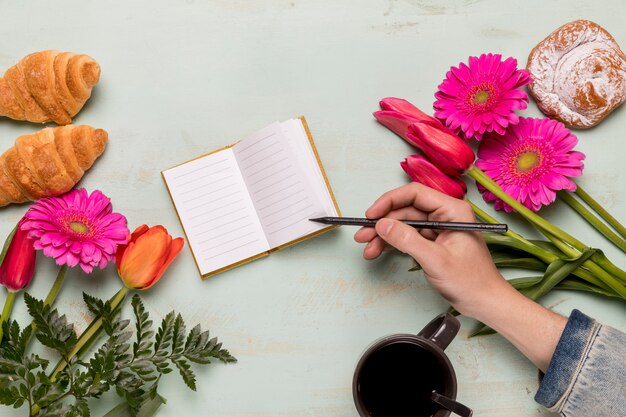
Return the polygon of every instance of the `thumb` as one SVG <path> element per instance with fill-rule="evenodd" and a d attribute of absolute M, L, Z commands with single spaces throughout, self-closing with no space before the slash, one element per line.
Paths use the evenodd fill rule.
<path fill-rule="evenodd" d="M 388 218 L 382 218 L 376 224 L 375 228 L 377 233 L 385 242 L 399 250 L 410 255 L 420 263 L 435 251 L 436 247 L 435 243 L 425 238 L 413 227 L 396 220 Z"/>

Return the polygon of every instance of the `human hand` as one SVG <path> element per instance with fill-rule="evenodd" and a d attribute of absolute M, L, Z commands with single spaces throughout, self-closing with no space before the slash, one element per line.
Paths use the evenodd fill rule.
<path fill-rule="evenodd" d="M 366 212 L 367 218 L 380 219 L 374 228 L 363 228 L 356 232 L 354 239 L 360 243 L 367 243 L 363 253 L 365 259 L 376 259 L 388 245 L 412 256 L 421 266 L 429 282 L 439 292 L 462 314 L 478 318 L 481 314 L 478 310 L 486 297 L 492 297 L 499 291 L 511 291 L 512 289 L 497 270 L 481 234 L 477 232 L 455 231 L 418 230 L 396 220 L 415 220 L 475 222 L 475 218 L 471 207 L 467 202 L 451 197 L 418 183 L 414 182 L 383 194 Z"/>
<path fill-rule="evenodd" d="M 387 245 L 409 254 L 419 263 L 431 285 L 445 297 L 455 309 L 464 315 L 475 318 L 488 325 L 505 337 L 545 373 L 566 322 L 565 318 L 543 307 L 517 292 L 500 274 L 492 260 L 482 236 L 479 232 L 418 230 L 397 220 L 417 220 L 475 222 L 472 208 L 467 202 L 451 197 L 420 184 L 414 182 L 383 194 L 366 212 L 367 218 L 380 219 L 374 228 L 361 228 L 355 235 L 355 241 L 367 244 L 363 252 L 364 259 L 376 259 Z"/>

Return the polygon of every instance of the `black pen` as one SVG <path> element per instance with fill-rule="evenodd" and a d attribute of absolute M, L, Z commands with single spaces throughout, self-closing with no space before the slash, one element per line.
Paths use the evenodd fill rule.
<path fill-rule="evenodd" d="M 477 223 L 455 222 L 425 221 L 403 220 L 399 221 L 413 227 L 420 229 L 431 229 L 461 231 L 473 231 L 488 232 L 503 233 L 507 232 L 508 228 L 507 224 L 495 224 Z M 332 225 L 346 225 L 370 227 L 374 227 L 378 219 L 357 218 L 349 217 L 321 217 L 308 220 L 320 223 Z"/>

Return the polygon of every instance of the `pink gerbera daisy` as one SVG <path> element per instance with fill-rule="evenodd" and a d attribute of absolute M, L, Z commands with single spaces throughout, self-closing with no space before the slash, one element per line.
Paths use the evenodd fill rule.
<path fill-rule="evenodd" d="M 475 138 L 480 141 L 484 133 L 494 131 L 499 134 L 503 134 L 508 126 L 517 124 L 519 119 L 515 111 L 527 108 L 528 97 L 521 87 L 532 82 L 529 71 L 517 69 L 517 60 L 511 57 L 502 62 L 501 55 L 497 54 L 484 54 L 479 57 L 469 57 L 469 65 L 460 62 L 459 67 L 451 67 L 444 80 L 439 86 L 435 96 L 437 100 L 434 104 L 435 114 L 446 126 L 458 132 L 462 131 L 466 139 Z"/>
<path fill-rule="evenodd" d="M 509 127 L 504 136 L 489 134 L 481 144 L 477 153 L 478 157 L 475 164 L 497 183 L 509 195 L 533 211 L 539 210 L 542 205 L 548 205 L 554 201 L 558 190 L 576 191 L 576 184 L 568 178 L 582 175 L 584 154 L 573 150 L 578 140 L 562 123 L 551 119 L 519 118 L 519 124 Z M 512 213 L 512 208 L 483 187 L 478 185 L 486 202 L 495 201 L 494 208 Z"/>
<path fill-rule="evenodd" d="M 126 218 L 118 213 L 113 213 L 110 199 L 97 189 L 89 195 L 85 189 L 77 189 L 69 192 L 63 196 L 43 199 L 35 203 L 26 214 L 22 229 L 28 232 L 28 236 L 34 240 L 34 247 L 43 251 L 44 255 L 55 258 L 57 265 L 67 265 L 71 267 L 78 265 L 87 273 L 91 272 L 94 267 L 104 268 L 108 262 L 115 259 L 117 244 L 126 244 L 129 233 Z"/>

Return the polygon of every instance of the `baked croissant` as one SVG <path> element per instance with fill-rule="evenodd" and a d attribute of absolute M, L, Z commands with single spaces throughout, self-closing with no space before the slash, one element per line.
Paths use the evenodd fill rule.
<path fill-rule="evenodd" d="M 90 96 L 92 88 L 99 81 L 100 73 L 100 68 L 97 62 L 87 55 L 79 55 L 67 52 L 60 52 L 48 50 L 28 55 L 6 71 L 3 78 L 0 78 L 0 115 L 17 120 L 24 120 L 43 123 L 51 121 L 61 125 L 70 124 L 71 120 L 81 109 Z"/>
<path fill-rule="evenodd" d="M 82 177 L 85 172 L 103 152 L 109 136 L 106 131 L 85 125 L 79 126 L 70 125 L 53 128 L 46 128 L 36 133 L 18 137 L 14 146 L 0 156 L 0 206 L 59 195 L 71 190 Z"/>

